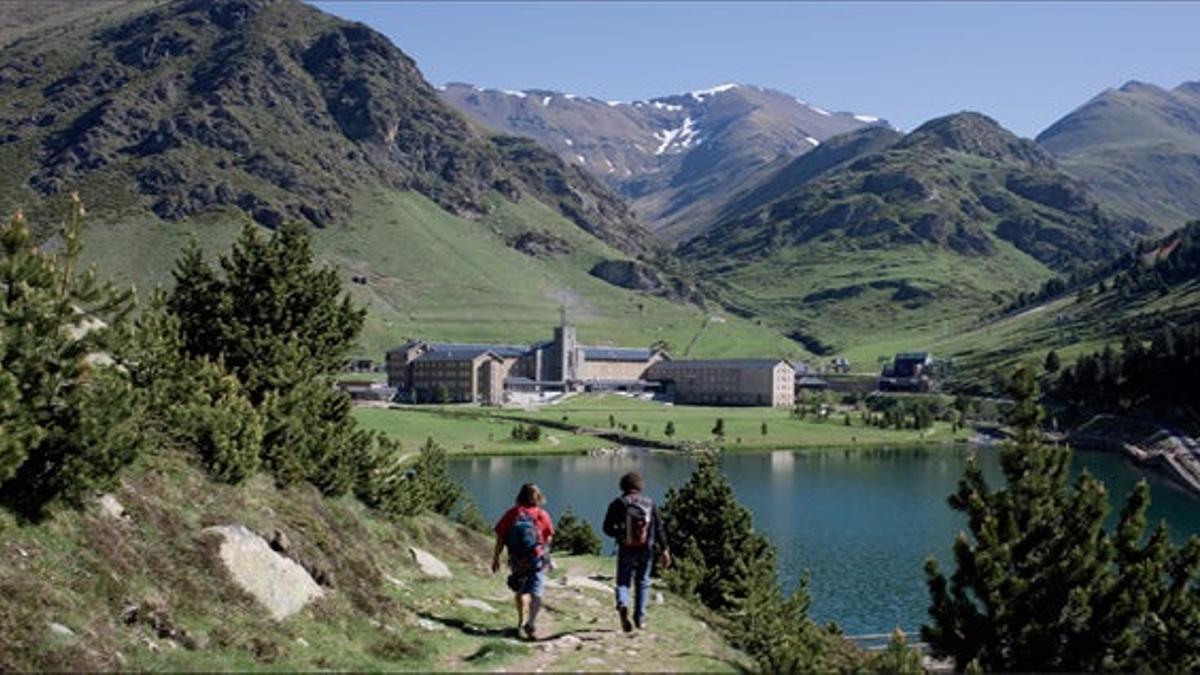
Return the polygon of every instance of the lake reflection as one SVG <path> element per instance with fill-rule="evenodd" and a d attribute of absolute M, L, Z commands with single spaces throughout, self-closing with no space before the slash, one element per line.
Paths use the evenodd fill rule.
<path fill-rule="evenodd" d="M 921 566 L 931 553 L 946 563 L 954 537 L 965 521 L 948 507 L 945 499 L 955 490 L 969 454 L 964 450 L 939 450 L 814 451 L 727 455 L 720 460 L 741 502 L 753 511 L 755 525 L 778 546 L 782 579 L 789 588 L 807 571 L 813 600 L 812 615 L 820 623 L 835 620 L 850 634 L 887 632 L 898 625 L 911 632 L 926 620 L 928 597 Z M 642 472 L 651 495 L 661 500 L 668 487 L 685 483 L 695 461 L 682 456 L 636 452 L 622 456 L 451 459 L 451 474 L 472 493 L 488 519 L 495 519 L 510 505 L 521 483 L 535 481 L 549 497 L 548 508 L 556 519 L 568 506 L 599 529 L 607 503 L 617 494 L 617 480 L 626 470 Z M 1200 532 L 1200 502 L 1159 477 L 1150 475 L 1153 497 L 1151 523 L 1166 517 L 1176 537 Z M 1076 468 L 1084 466 L 1107 483 L 1111 494 L 1125 495 L 1141 474 L 1117 456 L 1076 452 Z M 981 453 L 985 475 L 993 482 L 1000 474 L 993 450 Z"/>

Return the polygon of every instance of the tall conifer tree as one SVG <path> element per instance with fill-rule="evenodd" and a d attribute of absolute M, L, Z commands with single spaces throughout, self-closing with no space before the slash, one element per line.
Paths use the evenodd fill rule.
<path fill-rule="evenodd" d="M 994 491 L 988 484 L 977 460 L 972 459 L 949 505 L 967 516 L 970 535 L 960 534 L 953 547 L 956 569 L 948 580 L 934 558 L 926 562 L 933 622 L 921 630 L 934 655 L 953 658 L 960 669 L 974 664 L 990 671 L 1134 669 L 1152 663 L 1161 668 L 1193 668 L 1200 645 L 1196 640 L 1196 604 L 1192 599 L 1200 545 L 1194 539 L 1182 551 L 1172 547 L 1162 526 L 1143 544 L 1149 492 L 1144 482 L 1136 488 L 1122 510 L 1116 530 L 1112 534 L 1103 529 L 1109 501 L 1104 485 L 1085 471 L 1071 481 L 1071 450 L 1042 443 L 1041 416 L 1033 370 L 1022 366 L 1012 381 L 1013 408 L 1008 418 L 1015 438 L 1001 450 L 1000 461 L 1006 486 Z"/>
<path fill-rule="evenodd" d="M 91 491 L 108 487 L 119 469 L 133 459 L 140 441 L 135 422 L 135 400 L 126 372 L 111 366 L 120 325 L 132 307 L 132 293 L 99 281 L 94 269 L 79 270 L 84 210 L 77 197 L 72 195 L 68 220 L 60 231 L 61 245 L 52 252 L 35 247 L 31 231 L 19 213 L 0 229 L 0 437 L 0 501 L 27 517 L 38 518 L 55 500 L 77 503 Z"/>

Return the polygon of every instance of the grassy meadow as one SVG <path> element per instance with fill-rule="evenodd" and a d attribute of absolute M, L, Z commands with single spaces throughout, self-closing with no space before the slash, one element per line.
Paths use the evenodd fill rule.
<path fill-rule="evenodd" d="M 948 444 L 967 441 L 970 430 L 952 431 L 949 423 L 939 422 L 925 431 L 882 429 L 866 425 L 858 413 L 832 410 L 826 419 L 795 419 L 789 410 L 753 407 L 676 406 L 619 395 L 577 395 L 558 403 L 534 410 L 469 406 L 433 406 L 357 409 L 356 416 L 365 427 L 385 432 L 402 443 L 408 451 L 432 437 L 452 454 L 469 455 L 511 454 L 580 454 L 597 448 L 612 447 L 614 442 L 592 434 L 615 433 L 656 443 L 711 443 L 730 451 L 843 447 L 869 448 Z M 570 425 L 576 432 L 544 426 L 541 442 L 515 441 L 509 435 L 515 423 Z M 725 439 L 719 440 L 711 433 L 718 418 L 724 419 Z M 669 438 L 665 432 L 668 421 L 674 424 L 675 434 Z M 615 426 L 608 426 L 611 415 Z"/>

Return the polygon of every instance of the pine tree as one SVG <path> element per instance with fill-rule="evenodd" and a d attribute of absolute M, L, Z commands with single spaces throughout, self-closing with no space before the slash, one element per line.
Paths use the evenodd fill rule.
<path fill-rule="evenodd" d="M 972 460 L 949 504 L 967 515 L 970 537 L 961 533 L 953 546 L 956 570 L 947 581 L 932 557 L 926 564 L 933 622 L 921 630 L 934 655 L 952 657 L 960 668 L 973 664 L 988 671 L 1136 669 L 1153 659 L 1158 667 L 1169 669 L 1194 667 L 1200 648 L 1195 628 L 1200 620 L 1191 592 L 1200 560 L 1200 544 L 1194 540 L 1182 550 L 1172 548 L 1162 527 L 1142 547 L 1149 488 L 1139 484 L 1124 506 L 1114 535 L 1103 530 L 1109 499 L 1104 486 L 1085 471 L 1071 483 L 1069 449 L 1041 443 L 1041 411 L 1032 369 L 1021 367 L 1011 383 L 1015 403 L 1007 420 L 1014 430 L 1014 440 L 1001 451 L 1001 468 L 1007 484 L 1000 490 L 989 488 L 977 461 Z"/>
<path fill-rule="evenodd" d="M 730 483 L 711 454 L 702 454 L 694 471 L 686 484 L 680 488 L 670 488 L 661 510 L 667 530 L 690 539 L 696 544 L 691 550 L 699 559 L 688 561 L 697 564 L 702 571 L 697 590 L 700 600 L 706 605 L 715 609 L 730 609 L 749 595 L 751 582 L 749 570 L 760 567 L 775 569 L 775 553 L 764 535 L 754 532 L 751 513 L 737 501 Z M 686 561 L 689 553 L 685 552 L 679 557 Z"/>
<path fill-rule="evenodd" d="M 673 438 L 676 432 L 674 422 L 669 420 L 666 423 L 664 430 L 664 435 L 669 439 Z"/>
<path fill-rule="evenodd" d="M 316 265 L 307 228 L 299 224 L 286 224 L 266 239 L 253 224 L 247 224 L 229 254 L 220 257 L 221 275 L 214 271 L 194 246 L 185 251 L 174 270 L 176 285 L 168 300 L 169 309 L 179 318 L 188 353 L 218 360 L 245 385 L 254 404 L 262 403 L 269 391 L 275 391 L 296 379 L 281 369 L 298 367 L 303 374 L 328 375 L 339 371 L 345 353 L 360 332 L 366 311 L 352 306 L 334 269 Z"/>
<path fill-rule="evenodd" d="M 445 448 L 435 442 L 432 438 L 428 438 L 420 450 L 413 468 L 413 479 L 419 487 L 418 492 L 422 495 L 423 503 L 419 505 L 420 510 L 427 510 L 438 514 L 447 515 L 451 513 L 459 502 L 464 490 L 450 478 Z"/>
<path fill-rule="evenodd" d="M 737 502 L 731 486 L 712 455 L 703 454 L 685 486 L 669 490 L 662 509 L 667 530 L 677 534 L 675 563 L 665 576 L 672 590 L 696 598 L 729 619 L 729 633 L 734 644 L 753 656 L 762 672 L 803 672 L 836 669 L 836 665 L 824 662 L 834 640 L 812 623 L 808 616 L 809 600 L 805 579 L 791 595 L 784 593 L 778 578 L 775 549 L 762 534 L 754 532 L 751 513 Z"/>
<path fill-rule="evenodd" d="M 112 366 L 132 303 L 132 293 L 98 281 L 95 269 L 79 270 L 84 210 L 77 197 L 72 195 L 70 216 L 60 232 L 62 245 L 51 253 L 37 248 L 24 218 L 19 213 L 0 229 L 0 470 L 0 501 L 27 518 L 40 518 L 56 500 L 78 505 L 89 492 L 110 487 L 118 471 L 132 460 L 141 444 L 134 393 L 126 371 Z"/>
<path fill-rule="evenodd" d="M 784 593 L 777 578 L 775 569 L 763 567 L 750 570 L 750 592 L 733 613 L 732 642 L 753 656 L 762 673 L 787 673 L 834 672 L 840 669 L 825 661 L 828 637 L 807 617 L 810 604 L 806 581 L 802 580 L 791 594 Z"/>
<path fill-rule="evenodd" d="M 1061 366 L 1060 358 L 1055 350 L 1050 350 L 1046 356 L 1043 369 L 1047 374 L 1054 375 L 1060 370 Z"/>
<path fill-rule="evenodd" d="M 311 235 L 302 224 L 287 224 L 266 238 L 248 223 L 228 254 L 219 257 L 219 272 L 209 265 L 194 245 L 184 251 L 175 268 L 176 285 L 167 300 L 167 307 L 177 322 L 185 355 L 219 364 L 235 377 L 246 400 L 263 415 L 261 459 L 282 484 L 308 480 L 327 494 L 341 494 L 352 489 L 364 446 L 376 441 L 355 425 L 348 396 L 331 388 L 331 378 L 340 368 L 345 352 L 361 329 L 366 312 L 351 305 L 333 268 L 317 266 L 311 248 Z M 227 450 L 217 454 L 230 458 L 234 437 L 242 446 L 236 456 L 243 457 L 245 447 L 257 434 L 252 424 L 234 432 L 227 417 L 224 430 L 213 428 L 206 430 L 210 447 L 219 433 Z M 248 409 L 229 393 L 217 395 L 210 403 L 224 407 L 227 413 Z M 229 480 L 241 476 L 251 467 L 247 464 L 232 470 Z"/>
<path fill-rule="evenodd" d="M 191 356 L 186 351 L 178 317 L 166 311 L 164 293 L 155 292 L 135 322 L 120 356 L 121 364 L 129 374 L 141 402 L 142 422 L 149 432 L 195 451 L 200 462 L 215 480 L 237 483 L 253 474 L 261 464 L 264 422 L 237 379 L 225 370 L 221 363 Z"/>

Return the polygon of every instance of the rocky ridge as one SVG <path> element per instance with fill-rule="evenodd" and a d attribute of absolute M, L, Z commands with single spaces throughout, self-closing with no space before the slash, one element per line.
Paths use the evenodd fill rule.
<path fill-rule="evenodd" d="M 493 90 L 452 82 L 441 89 L 443 99 L 493 130 L 532 138 L 559 154 L 566 162 L 585 169 L 631 200 L 635 209 L 663 238 L 678 239 L 704 229 L 712 207 L 734 186 L 771 162 L 803 154 L 835 135 L 870 125 L 886 125 L 876 117 L 829 111 L 779 91 L 743 84 L 725 84 L 701 90 L 631 102 L 611 101 L 542 89 L 518 91 Z"/>
<path fill-rule="evenodd" d="M 294 0 L 181 0 L 105 21 L 65 24 L 51 38 L 23 37 L 0 49 L 0 159 L 11 168 L 0 182 L 0 195 L 10 202 L 35 206 L 71 190 L 102 192 L 106 198 L 89 203 L 135 208 L 144 203 L 163 219 L 177 220 L 221 208 L 239 208 L 264 225 L 275 226 L 287 219 L 305 219 L 320 228 L 347 220 L 352 193 L 366 184 L 420 192 L 454 214 L 474 216 L 487 211 L 487 200 L 497 193 L 513 201 L 528 195 L 555 207 L 578 226 L 625 252 L 643 252 L 652 245 L 624 204 L 586 173 L 523 139 L 488 137 L 443 103 L 411 59 L 380 34 L 363 25 L 342 21 Z"/>

